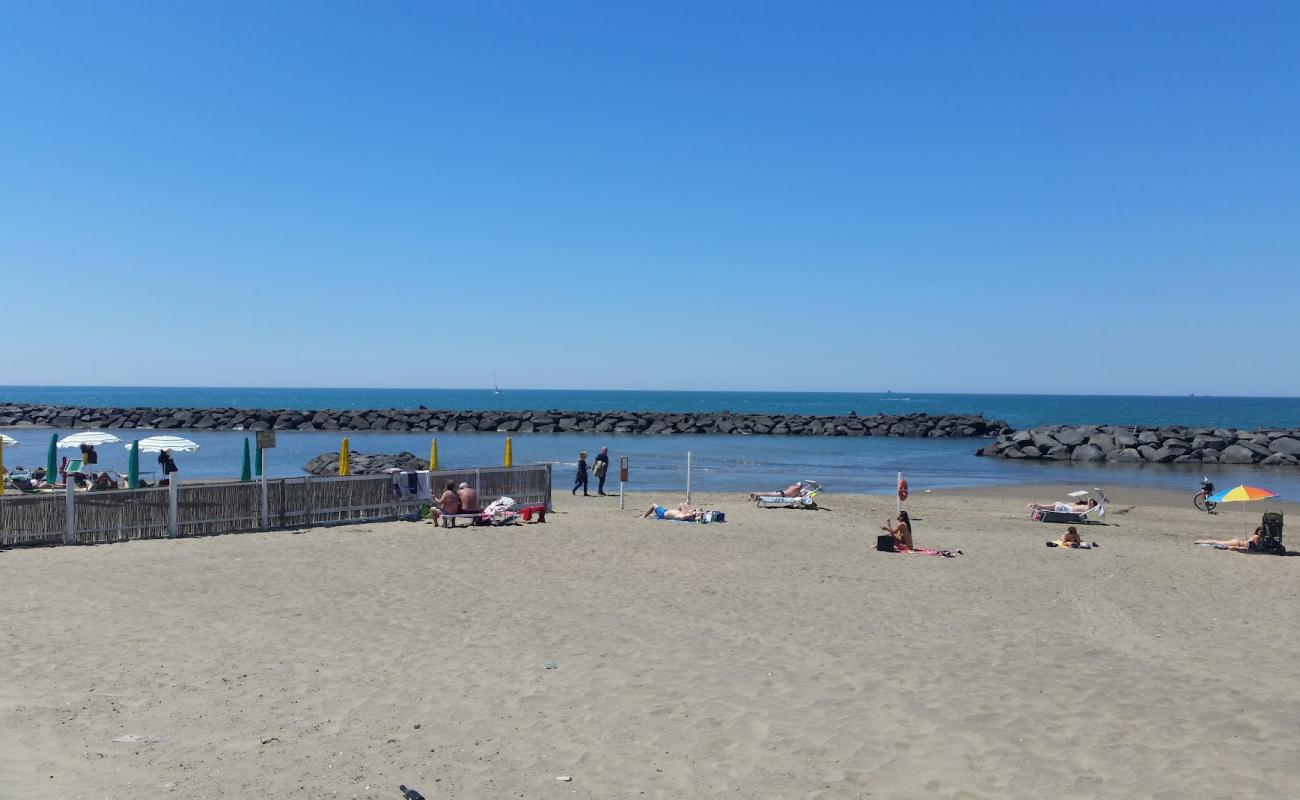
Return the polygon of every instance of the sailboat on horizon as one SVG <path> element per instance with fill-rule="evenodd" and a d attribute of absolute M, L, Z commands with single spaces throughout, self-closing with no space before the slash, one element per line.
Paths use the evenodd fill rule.
<path fill-rule="evenodd" d="M 500 389 L 498 384 L 495 370 L 493 370 L 493 392 L 495 395 L 499 395 L 503 394 L 502 390 Z"/>

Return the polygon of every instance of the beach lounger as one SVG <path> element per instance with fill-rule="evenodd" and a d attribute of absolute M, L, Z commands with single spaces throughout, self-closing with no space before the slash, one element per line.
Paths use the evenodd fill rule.
<path fill-rule="evenodd" d="M 756 497 L 756 505 L 761 508 L 796 508 L 812 510 L 817 509 L 816 496 L 823 491 L 820 484 L 814 481 L 801 481 L 799 495 L 788 497 L 780 495 L 760 495 Z"/>
<path fill-rule="evenodd" d="M 1109 500 L 1100 488 L 1095 488 L 1091 490 L 1080 490 L 1068 493 L 1069 497 L 1073 498 L 1073 503 L 1082 502 L 1090 496 L 1097 500 L 1097 505 L 1087 511 L 1079 512 L 1069 510 L 1070 503 L 1057 503 L 1057 510 L 1033 510 L 1030 517 L 1037 521 L 1047 523 L 1076 524 L 1103 524 L 1102 519 L 1105 513 L 1105 505 Z"/>

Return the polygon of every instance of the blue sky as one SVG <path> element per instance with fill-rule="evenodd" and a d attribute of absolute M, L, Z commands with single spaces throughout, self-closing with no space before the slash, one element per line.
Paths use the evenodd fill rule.
<path fill-rule="evenodd" d="M 0 245 L 9 384 L 484 387 L 494 369 L 509 386 L 545 388 L 860 390 L 1300 395 L 1300 269 L 1300 5 L 1292 3 L 369 3 L 8 3 L 0 35 Z"/>

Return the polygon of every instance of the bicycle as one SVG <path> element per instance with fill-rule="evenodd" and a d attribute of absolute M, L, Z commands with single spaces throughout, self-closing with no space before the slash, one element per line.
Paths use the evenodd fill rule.
<path fill-rule="evenodd" d="M 1211 514 L 1218 504 L 1209 499 L 1214 493 L 1214 484 L 1207 478 L 1203 477 L 1203 481 L 1199 492 L 1194 496 L 1193 500 L 1194 506 L 1199 510 Z"/>

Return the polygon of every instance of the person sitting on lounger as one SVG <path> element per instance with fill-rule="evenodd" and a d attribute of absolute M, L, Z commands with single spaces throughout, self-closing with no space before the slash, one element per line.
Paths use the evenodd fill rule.
<path fill-rule="evenodd" d="M 1050 541 L 1046 543 L 1048 547 L 1061 547 L 1075 549 L 1090 549 L 1097 546 L 1096 542 L 1091 543 L 1083 542 L 1077 530 L 1074 526 L 1070 526 L 1060 540 L 1055 542 Z"/>
<path fill-rule="evenodd" d="M 888 519 L 881 529 L 895 538 L 895 547 L 899 549 L 900 545 L 908 550 L 914 548 L 909 514 L 905 511 L 900 511 L 897 517 L 898 526 L 891 526 Z"/>
<path fill-rule="evenodd" d="M 675 509 L 653 504 L 643 513 L 643 518 L 649 518 L 653 515 L 657 519 L 689 521 L 696 521 L 703 513 L 703 509 L 691 508 L 685 503 L 681 503 Z"/>
<path fill-rule="evenodd" d="M 802 483 L 796 483 L 782 490 L 777 490 L 769 492 L 756 492 L 749 495 L 750 500 L 756 500 L 761 496 L 771 496 L 791 498 L 801 496 L 803 489 Z"/>
<path fill-rule="evenodd" d="M 437 524 L 442 515 L 459 513 L 460 508 L 455 481 L 448 481 L 443 492 L 439 498 L 435 507 L 431 508 L 428 522 Z"/>
<path fill-rule="evenodd" d="M 460 513 L 478 513 L 482 510 L 479 503 L 479 499 L 476 490 L 465 481 L 459 484 L 457 493 L 460 505 Z"/>
<path fill-rule="evenodd" d="M 1057 502 L 1051 503 L 1032 503 L 1028 505 L 1030 509 L 1036 511 L 1049 511 L 1061 513 L 1086 513 L 1098 505 L 1096 498 L 1088 498 L 1087 500 L 1074 503 Z"/>
<path fill-rule="evenodd" d="M 100 472 L 96 477 L 89 491 L 98 491 L 113 490 L 118 488 L 117 483 L 111 478 L 107 472 Z"/>
<path fill-rule="evenodd" d="M 1246 540 L 1235 539 L 1215 540 L 1199 540 L 1194 544 L 1213 546 L 1220 549 L 1225 549 L 1243 552 L 1254 552 L 1259 550 L 1263 534 L 1263 527 L 1257 527 L 1252 535 Z"/>

